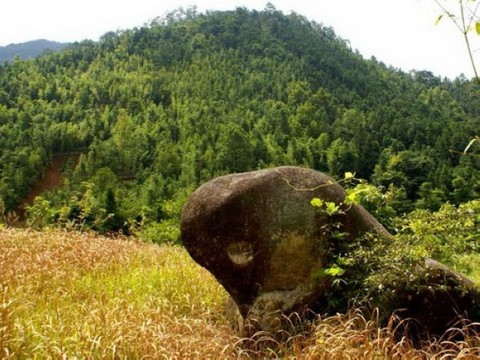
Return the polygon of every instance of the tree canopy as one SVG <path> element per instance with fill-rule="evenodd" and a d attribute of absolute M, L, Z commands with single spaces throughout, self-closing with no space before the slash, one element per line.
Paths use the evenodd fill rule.
<path fill-rule="evenodd" d="M 57 53 L 49 53 L 29 61 L 16 60 L 0 67 L 0 207 L 5 214 L 16 209 L 37 179 L 41 178 L 51 159 L 58 154 L 80 154 L 78 164 L 67 165 L 64 172 L 66 179 L 62 187 L 46 194 L 30 210 L 30 220 L 42 218 L 31 214 L 50 214 L 49 221 L 82 224 L 103 232 L 144 230 L 153 236 L 175 237 L 174 223 L 186 198 L 195 186 L 218 175 L 281 165 L 302 165 L 340 177 L 348 170 L 387 190 L 407 194 L 396 211 L 403 212 L 416 208 L 436 209 L 445 201 L 457 204 L 477 198 L 480 188 L 478 142 L 472 145 L 468 154 L 462 153 L 466 146 L 478 133 L 480 126 L 480 100 L 478 84 L 465 78 L 449 80 L 436 77 L 428 71 L 405 73 L 373 59 L 365 59 L 329 28 L 294 13 L 286 15 L 269 5 L 263 12 L 238 8 L 233 11 L 198 13 L 193 9 L 176 11 L 139 28 L 107 33 L 97 42 L 87 41 L 76 43 Z"/>

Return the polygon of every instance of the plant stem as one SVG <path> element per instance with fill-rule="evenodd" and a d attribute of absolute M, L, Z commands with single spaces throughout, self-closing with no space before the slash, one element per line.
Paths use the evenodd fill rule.
<path fill-rule="evenodd" d="M 447 16 L 448 16 L 463 35 L 466 44 L 469 57 L 474 73 L 474 78 L 478 84 L 480 82 L 480 78 L 479 78 L 470 43 L 468 36 L 468 32 L 473 21 L 480 4 L 480 1 L 476 6 L 474 11 L 469 16 L 469 25 L 466 24 L 464 0 L 459 0 L 460 12 L 460 18 L 461 22 L 451 13 L 447 9 L 439 0 L 434 0 L 435 2 Z"/>
<path fill-rule="evenodd" d="M 474 73 L 474 77 L 478 84 L 479 82 L 480 84 L 480 78 L 479 78 L 472 52 L 469 39 L 467 33 L 464 33 L 464 37 L 467 48 L 469 55 L 470 60 Z"/>
<path fill-rule="evenodd" d="M 478 83 L 479 79 L 476 67 L 471 48 L 470 42 L 468 38 L 469 25 L 468 27 L 465 20 L 465 16 L 463 0 L 459 0 L 460 5 L 460 9 L 462 25 L 462 31 L 467 48 L 467 49 L 472 67 L 474 72 L 474 78 L 475 78 Z M 471 23 L 474 16 L 474 13 L 471 17 L 470 22 Z"/>

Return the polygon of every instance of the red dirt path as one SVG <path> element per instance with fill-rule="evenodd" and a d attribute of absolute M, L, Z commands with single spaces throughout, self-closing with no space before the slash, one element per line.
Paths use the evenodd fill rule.
<path fill-rule="evenodd" d="M 32 205 L 35 198 L 44 193 L 62 185 L 63 183 L 63 174 L 62 172 L 67 161 L 71 159 L 73 162 L 74 168 L 78 163 L 80 154 L 61 154 L 54 156 L 50 164 L 45 171 L 44 176 L 33 185 L 27 197 L 22 200 L 15 212 L 19 218 L 21 220 L 25 219 L 25 207 Z"/>

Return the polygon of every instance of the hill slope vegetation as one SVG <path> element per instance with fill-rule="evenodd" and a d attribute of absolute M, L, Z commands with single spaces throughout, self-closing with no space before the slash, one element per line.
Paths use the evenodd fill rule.
<path fill-rule="evenodd" d="M 46 194 L 35 203 L 30 211 L 31 224 L 40 226 L 50 223 L 79 224 L 102 232 L 121 231 L 127 233 L 141 230 L 147 239 L 174 239 L 179 235 L 175 224 L 185 199 L 195 186 L 218 175 L 280 165 L 302 165 L 340 177 L 348 170 L 389 192 L 396 200 L 394 209 L 397 214 L 417 208 L 437 209 L 446 201 L 458 204 L 477 198 L 480 186 L 479 156 L 463 156 L 462 151 L 480 128 L 478 86 L 463 77 L 452 81 L 435 77 L 427 71 L 407 74 L 388 67 L 375 59 L 365 60 L 329 28 L 294 13 L 285 15 L 269 5 L 264 11 L 252 11 L 242 8 L 231 11 L 200 14 L 193 9 L 176 11 L 141 28 L 105 34 L 98 42 L 85 41 L 58 52 L 27 61 L 18 60 L 0 67 L 0 194 L 2 213 L 7 214 L 18 206 L 55 155 L 74 152 L 82 152 L 78 165 L 66 164 L 64 171 L 66 180 L 61 188 Z M 469 151 L 478 152 L 477 143 Z"/>

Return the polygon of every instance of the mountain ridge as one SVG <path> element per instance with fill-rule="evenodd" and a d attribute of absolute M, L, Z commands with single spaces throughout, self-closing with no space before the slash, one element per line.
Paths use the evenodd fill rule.
<path fill-rule="evenodd" d="M 63 43 L 49 40 L 45 39 L 38 39 L 19 43 L 14 43 L 4 46 L 0 46 L 0 63 L 8 62 L 13 60 L 17 56 L 24 60 L 34 58 L 40 55 L 44 52 L 49 50 L 53 51 L 57 51 L 61 50 L 70 45 L 70 43 Z"/>

